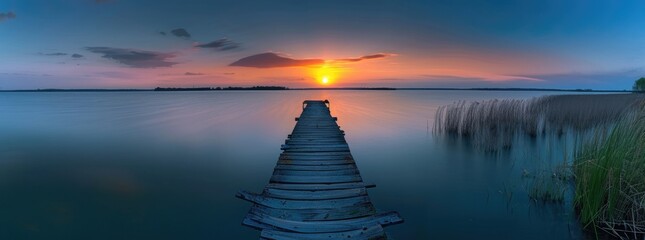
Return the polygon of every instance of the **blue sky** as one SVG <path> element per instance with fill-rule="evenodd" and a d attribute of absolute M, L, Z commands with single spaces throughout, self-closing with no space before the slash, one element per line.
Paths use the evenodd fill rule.
<path fill-rule="evenodd" d="M 340 1 L 217 1 L 195 0 L 174 1 L 112 0 L 2 0 L 0 6 L 0 89 L 60 88 L 146 88 L 160 86 L 216 86 L 283 85 L 294 87 L 319 86 L 322 76 L 333 78 L 333 86 L 446 87 L 516 87 L 628 89 L 635 79 L 645 75 L 645 20 L 645 1 L 392 1 L 370 0 Z M 235 62 L 245 58 L 254 64 L 230 66 Z"/>

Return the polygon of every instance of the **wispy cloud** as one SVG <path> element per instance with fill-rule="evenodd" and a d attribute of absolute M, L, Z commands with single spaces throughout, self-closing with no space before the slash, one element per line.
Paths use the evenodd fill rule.
<path fill-rule="evenodd" d="M 258 68 L 266 68 L 289 67 L 318 65 L 324 64 L 324 60 L 320 59 L 295 59 L 282 56 L 276 53 L 269 52 L 267 53 L 263 53 L 250 56 L 240 59 L 230 64 L 229 66 L 251 67 Z"/>
<path fill-rule="evenodd" d="M 215 50 L 223 51 L 236 49 L 240 47 L 240 44 L 229 40 L 224 38 L 225 39 L 219 39 L 208 43 L 195 45 L 195 47 L 202 48 L 217 49 Z"/>
<path fill-rule="evenodd" d="M 55 52 L 51 53 L 37 53 L 43 56 L 70 56 L 71 58 L 78 59 L 83 58 L 84 56 L 80 54 L 76 53 L 71 54 L 60 52 Z"/>
<path fill-rule="evenodd" d="M 53 53 L 40 53 L 41 55 L 48 56 L 64 56 L 68 55 L 67 53 L 57 52 Z"/>
<path fill-rule="evenodd" d="M 521 80 L 534 81 L 543 81 L 542 79 L 535 77 L 527 76 L 509 75 L 488 73 L 478 72 L 468 72 L 466 73 L 458 73 L 452 74 L 448 73 L 444 74 L 428 74 L 421 76 L 428 79 L 449 80 L 454 79 L 458 79 L 462 80 L 465 79 L 469 80 L 490 81 L 494 82 L 511 81 Z"/>
<path fill-rule="evenodd" d="M 177 37 L 186 38 L 190 38 L 191 36 L 191 35 L 186 29 L 182 28 L 178 28 L 170 31 L 171 34 Z M 164 33 L 161 35 L 165 35 L 165 31 Z"/>
<path fill-rule="evenodd" d="M 184 75 L 189 76 L 198 76 L 205 75 L 204 73 L 194 72 L 185 72 Z"/>
<path fill-rule="evenodd" d="M 10 11 L 5 13 L 1 12 L 0 13 L 0 22 L 4 22 L 3 21 L 16 18 L 16 14 L 14 12 Z"/>
<path fill-rule="evenodd" d="M 382 53 L 376 53 L 378 54 L 365 55 L 360 57 L 354 58 L 352 58 L 336 59 L 332 61 L 347 62 L 357 62 L 365 60 L 375 59 L 388 57 L 390 56 L 394 56 L 394 54 Z"/>
<path fill-rule="evenodd" d="M 178 63 L 168 61 L 168 59 L 175 57 L 176 54 L 159 52 L 130 49 L 103 47 L 86 47 L 85 49 L 91 52 L 101 54 L 103 58 L 111 59 L 128 66 L 138 68 L 147 68 L 170 67 Z"/>

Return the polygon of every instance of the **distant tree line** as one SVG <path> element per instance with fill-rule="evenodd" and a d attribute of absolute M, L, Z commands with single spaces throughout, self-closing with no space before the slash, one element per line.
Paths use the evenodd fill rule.
<path fill-rule="evenodd" d="M 229 86 L 229 87 L 204 87 L 182 88 L 178 88 L 170 87 L 166 88 L 158 87 L 153 90 L 155 91 L 206 91 L 229 90 L 288 90 L 289 88 L 281 86 L 264 86 L 242 87 L 233 87 Z"/>

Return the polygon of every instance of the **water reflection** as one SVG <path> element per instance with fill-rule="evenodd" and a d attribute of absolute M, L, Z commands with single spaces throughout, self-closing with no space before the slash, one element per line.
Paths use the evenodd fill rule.
<path fill-rule="evenodd" d="M 416 91 L 320 91 L 214 92 L 34 93 L 0 93 L 0 234 L 1 239 L 83 239 L 91 235 L 97 239 L 256 239 L 258 233 L 239 224 L 248 209 L 248 204 L 233 198 L 239 188 L 259 192 L 269 178 L 280 151 L 280 146 L 295 124 L 294 118 L 300 114 L 302 99 L 330 99 L 332 113 L 346 133 L 346 137 L 364 180 L 378 185 L 369 194 L 376 206 L 383 209 L 397 209 L 407 222 L 387 229 L 392 239 L 487 239 L 577 239 L 582 237 L 570 207 L 570 198 L 563 205 L 541 204 L 529 199 L 522 175 L 522 169 L 537 169 L 536 163 L 520 152 L 499 157 L 474 152 L 467 146 L 435 139 L 431 133 L 435 110 L 440 106 L 460 100 L 478 100 L 496 98 L 525 98 L 546 94 L 538 92 Z"/>

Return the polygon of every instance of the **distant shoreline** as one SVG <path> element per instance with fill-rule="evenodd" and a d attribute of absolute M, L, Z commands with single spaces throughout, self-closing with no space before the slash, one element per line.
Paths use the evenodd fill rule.
<path fill-rule="evenodd" d="M 256 86 L 252 87 L 214 87 L 178 88 L 163 88 L 159 87 L 152 89 L 34 89 L 12 90 L 0 90 L 0 92 L 150 92 L 154 91 L 159 92 L 174 92 L 197 91 L 289 91 L 298 90 L 302 91 L 319 90 L 351 90 L 374 91 L 390 91 L 394 90 L 401 91 L 419 90 L 430 91 L 531 91 L 554 92 L 616 92 L 625 93 L 636 92 L 638 91 L 624 90 L 604 90 L 582 89 L 565 89 L 543 88 L 390 88 L 384 87 L 364 88 L 358 87 L 336 88 L 290 88 L 278 86 Z"/>

